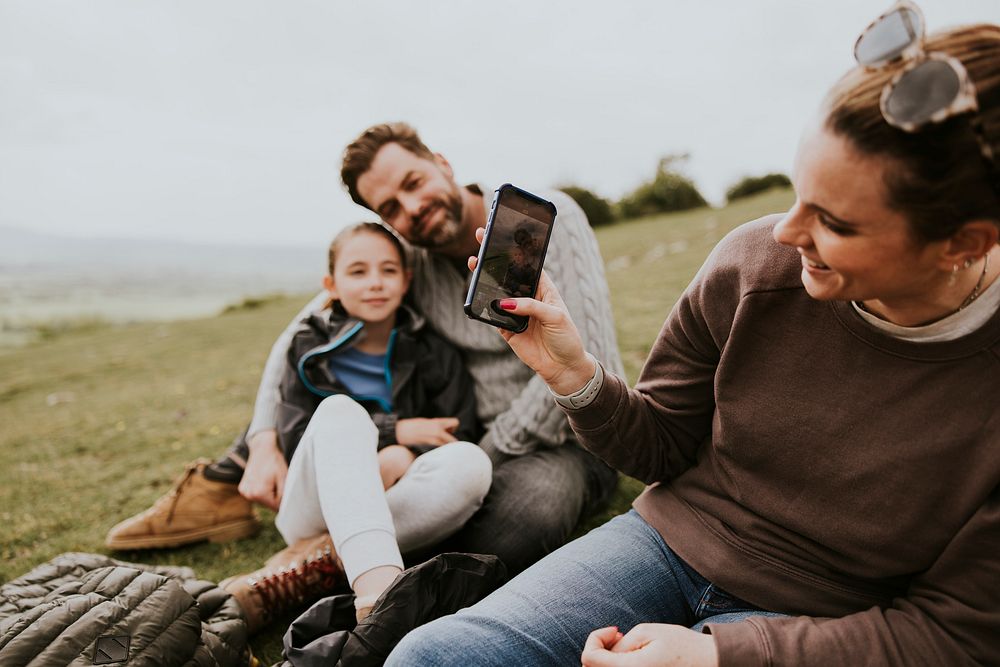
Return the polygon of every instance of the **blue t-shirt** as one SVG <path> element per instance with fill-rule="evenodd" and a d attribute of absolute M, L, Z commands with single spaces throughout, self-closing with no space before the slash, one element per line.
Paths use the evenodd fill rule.
<path fill-rule="evenodd" d="M 386 354 L 373 355 L 351 348 L 332 356 L 329 361 L 330 370 L 346 387 L 353 398 L 375 400 L 382 404 L 385 412 L 390 412 L 392 408 L 391 382 Z"/>

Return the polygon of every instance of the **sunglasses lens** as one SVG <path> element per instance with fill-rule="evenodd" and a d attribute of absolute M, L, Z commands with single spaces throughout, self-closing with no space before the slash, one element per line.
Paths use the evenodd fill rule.
<path fill-rule="evenodd" d="M 920 15 L 908 8 L 902 7 L 891 12 L 872 25 L 859 39 L 855 47 L 855 58 L 862 65 L 871 66 L 887 62 L 898 56 L 909 46 L 919 40 L 923 33 L 923 27 Z"/>
<path fill-rule="evenodd" d="M 885 112 L 892 121 L 898 124 L 911 124 L 917 126 L 927 123 L 936 112 L 950 107 L 961 91 L 961 80 L 958 74 L 949 63 L 937 60 L 926 60 L 900 78 L 896 83 L 886 101 Z"/>

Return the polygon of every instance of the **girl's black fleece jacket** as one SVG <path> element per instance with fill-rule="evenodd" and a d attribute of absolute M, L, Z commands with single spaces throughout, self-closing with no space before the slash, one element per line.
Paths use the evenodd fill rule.
<path fill-rule="evenodd" d="M 460 423 L 454 434 L 459 441 L 478 442 L 482 430 L 477 418 L 472 380 L 465 369 L 459 352 L 430 329 L 425 319 L 408 306 L 401 306 L 386 354 L 386 375 L 391 387 L 392 403 L 390 409 L 377 399 L 351 395 L 347 388 L 333 373 L 328 362 L 331 357 L 353 347 L 365 337 L 364 322 L 347 315 L 336 305 L 303 319 L 289 348 L 287 365 L 281 381 L 277 420 L 278 441 L 289 462 L 311 418 L 323 398 L 334 395 L 348 395 L 367 409 L 379 431 L 378 449 L 396 443 L 396 425 L 399 419 L 457 417 Z"/>

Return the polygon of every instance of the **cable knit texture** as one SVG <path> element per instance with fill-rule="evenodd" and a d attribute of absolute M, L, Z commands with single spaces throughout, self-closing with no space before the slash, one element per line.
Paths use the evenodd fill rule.
<path fill-rule="evenodd" d="M 471 274 L 455 266 L 452 260 L 415 247 L 410 256 L 414 273 L 414 295 L 417 306 L 438 333 L 459 348 L 474 382 L 479 416 L 489 430 L 482 443 L 487 450 L 494 448 L 507 455 L 522 455 L 542 446 L 558 446 L 572 437 L 567 421 L 544 382 L 517 358 L 492 326 L 468 318 L 462 309 Z M 570 197 L 559 191 L 535 191 L 554 203 L 558 212 L 544 264 L 545 270 L 559 290 L 588 350 L 612 373 L 623 375 L 624 371 L 616 340 L 608 286 L 597 241 L 583 211 Z M 265 367 L 249 435 L 266 428 L 273 428 L 278 383 L 284 356 L 297 322 L 314 310 L 322 308 L 327 297 L 325 291 L 308 303 L 277 340 Z M 482 187 L 484 209 L 487 214 L 492 201 L 491 190 Z"/>
<path fill-rule="evenodd" d="M 517 358 L 493 327 L 468 318 L 462 309 L 471 274 L 457 268 L 449 259 L 416 249 L 413 256 L 415 275 L 415 296 L 418 307 L 439 333 L 463 351 L 465 361 L 475 383 L 479 418 L 490 427 L 489 443 L 506 454 L 521 455 L 541 446 L 554 446 L 564 443 L 571 434 L 567 421 L 544 382 Z M 622 374 L 623 368 L 616 341 L 607 283 L 597 241 L 582 210 L 570 197 L 559 191 L 547 191 L 538 193 L 555 204 L 558 212 L 543 267 L 559 290 L 583 339 L 585 349 L 590 351 L 612 372 Z M 484 204 L 488 211 L 492 197 L 485 195 Z"/>

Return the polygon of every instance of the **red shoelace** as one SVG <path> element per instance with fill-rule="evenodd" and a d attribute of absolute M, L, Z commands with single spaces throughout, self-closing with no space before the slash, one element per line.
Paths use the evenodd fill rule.
<path fill-rule="evenodd" d="M 259 593 L 265 613 L 269 616 L 277 614 L 316 598 L 332 590 L 343 578 L 343 568 L 329 548 L 306 559 L 290 568 L 283 567 L 275 572 L 269 572 L 261 577 L 248 580 L 248 585 Z"/>

